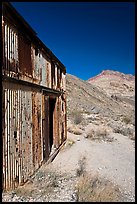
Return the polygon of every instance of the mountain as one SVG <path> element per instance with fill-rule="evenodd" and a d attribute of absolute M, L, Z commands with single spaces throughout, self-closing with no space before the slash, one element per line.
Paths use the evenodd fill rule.
<path fill-rule="evenodd" d="M 117 121 L 123 118 L 130 118 L 131 123 L 134 125 L 135 123 L 135 77 L 132 75 L 126 75 L 122 73 L 108 70 L 104 71 L 95 77 L 89 79 L 89 80 L 85 81 L 80 79 L 75 76 L 68 74 L 66 76 L 67 98 L 67 107 L 68 119 L 72 112 L 76 111 L 80 111 L 81 113 L 92 114 L 98 114 L 105 118 L 110 119 L 109 118 Z"/>
<path fill-rule="evenodd" d="M 135 76 L 131 75 L 132 74 L 127 74 L 121 73 L 117 71 L 116 71 L 107 70 L 103 71 L 99 74 L 97 76 L 93 77 L 88 80 L 87 80 L 90 84 L 94 85 L 99 88 L 101 88 L 103 92 L 104 92 L 109 96 L 111 96 L 117 98 L 120 102 L 120 100 L 128 102 L 132 104 L 134 104 L 135 98 Z"/>

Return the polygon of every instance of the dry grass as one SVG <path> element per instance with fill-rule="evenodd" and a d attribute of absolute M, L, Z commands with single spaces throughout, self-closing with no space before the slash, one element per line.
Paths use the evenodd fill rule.
<path fill-rule="evenodd" d="M 77 110 L 73 111 L 72 110 L 71 115 L 72 119 L 74 123 L 74 124 L 78 125 L 79 124 L 83 121 L 83 116 L 81 112 Z"/>
<path fill-rule="evenodd" d="M 90 138 L 91 140 L 102 141 L 112 142 L 114 139 L 114 138 L 109 136 L 109 129 L 105 126 L 98 125 L 100 126 L 96 126 L 98 127 L 93 129 L 93 128 L 90 129 L 87 134 L 87 138 Z"/>
<path fill-rule="evenodd" d="M 33 178 L 33 182 L 28 181 L 27 183 L 22 186 L 20 186 L 16 189 L 15 190 L 15 194 L 16 192 L 17 196 L 28 198 L 33 197 L 33 198 L 37 198 L 38 196 L 47 195 L 47 196 L 52 193 L 53 193 L 55 188 L 58 187 L 58 183 L 59 175 L 56 174 L 56 172 L 49 171 L 44 171 L 39 170 L 36 174 L 34 180 Z"/>
<path fill-rule="evenodd" d="M 24 186 L 19 186 L 16 190 L 15 188 L 15 192 L 18 196 L 29 197 L 33 196 L 33 195 L 37 190 L 37 188 L 31 183 L 27 184 L 24 185 L 26 186 L 22 185 Z"/>
<path fill-rule="evenodd" d="M 70 148 L 75 142 L 75 141 L 71 139 L 67 139 L 65 145 L 62 147 L 62 151 L 63 150 Z"/>
<path fill-rule="evenodd" d="M 133 134 L 129 136 L 130 139 L 135 141 L 135 132 L 133 132 Z"/>
<path fill-rule="evenodd" d="M 115 202 L 119 201 L 120 197 L 120 192 L 119 188 L 109 181 L 102 179 L 101 179 L 97 176 L 92 176 L 86 173 L 87 174 L 82 174 L 79 178 L 76 188 L 77 194 L 77 201 L 80 202 Z"/>
<path fill-rule="evenodd" d="M 81 176 L 81 175 L 85 174 L 86 170 L 85 172 L 86 162 L 86 158 L 84 155 L 78 162 L 78 169 L 76 170 L 76 174 L 77 176 Z"/>
<path fill-rule="evenodd" d="M 67 131 L 76 135 L 81 135 L 82 133 L 82 131 L 77 125 L 73 124 L 68 124 L 67 130 L 69 130 Z"/>
<path fill-rule="evenodd" d="M 122 122 L 124 122 L 126 124 L 130 124 L 131 122 L 131 117 L 127 116 L 124 116 L 122 120 Z"/>

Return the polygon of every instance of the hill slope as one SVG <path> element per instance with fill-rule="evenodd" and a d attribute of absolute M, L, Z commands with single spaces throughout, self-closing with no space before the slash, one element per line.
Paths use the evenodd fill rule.
<path fill-rule="evenodd" d="M 116 72 L 112 71 L 106 72 L 105 71 L 98 77 L 99 76 L 89 79 L 88 81 L 84 81 L 80 79 L 75 76 L 69 74 L 68 73 L 66 78 L 67 90 L 67 101 L 68 118 L 72 111 L 81 111 L 82 113 L 86 113 L 90 114 L 94 113 L 98 113 L 104 117 L 107 117 L 115 120 L 119 120 L 122 117 L 129 117 L 131 121 L 132 124 L 134 124 L 135 114 L 134 115 L 135 109 L 135 90 L 134 85 L 135 87 L 135 82 L 134 77 L 130 76 L 124 76 L 124 74 L 120 74 Z M 123 77 L 123 80 L 121 80 L 121 77 Z"/>

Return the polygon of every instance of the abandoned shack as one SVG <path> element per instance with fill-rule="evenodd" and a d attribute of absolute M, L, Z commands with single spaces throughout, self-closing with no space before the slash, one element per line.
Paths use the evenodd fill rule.
<path fill-rule="evenodd" d="M 37 36 L 35 32 L 31 27 L 9 2 L 2 2 L 2 41 L 3 45 L 2 49 L 3 53 L 2 74 L 2 129 L 3 151 L 3 190 L 5 191 L 16 188 L 16 187 L 25 183 L 31 175 L 33 175 L 38 168 L 52 156 L 52 150 L 58 151 L 59 149 L 66 139 L 67 135 L 66 124 L 66 83 L 65 79 L 66 75 L 66 69 L 56 56 L 51 52 Z"/>

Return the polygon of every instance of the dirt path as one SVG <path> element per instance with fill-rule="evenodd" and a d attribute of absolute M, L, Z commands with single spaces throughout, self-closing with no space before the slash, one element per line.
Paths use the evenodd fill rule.
<path fill-rule="evenodd" d="M 135 149 L 133 141 L 127 137 L 113 132 L 114 142 L 108 142 L 100 141 L 102 142 L 93 141 L 88 138 L 84 138 L 84 134 L 80 135 L 75 135 L 68 132 L 68 138 L 65 146 L 61 150 L 52 162 L 48 165 L 43 165 L 39 170 L 30 183 L 25 185 L 21 189 L 16 191 L 9 194 L 3 194 L 3 201 L 21 201 L 19 202 L 28 201 L 47 201 L 52 202 L 56 201 L 58 202 L 62 201 L 67 202 L 76 202 L 77 198 L 75 190 L 75 185 L 78 179 L 77 176 L 77 170 L 79 167 L 79 162 L 84 156 L 85 160 L 85 170 L 91 175 L 97 175 L 111 181 L 116 185 L 119 185 L 124 195 L 127 196 L 126 201 L 135 202 Z M 87 130 L 90 126 L 90 123 L 87 128 Z M 24 189 L 28 189 L 25 191 Z"/>
<path fill-rule="evenodd" d="M 82 135 L 78 136 L 71 134 L 73 133 L 68 133 L 68 138 L 76 141 L 70 149 L 64 151 L 62 150 L 55 159 L 52 164 L 54 166 L 60 171 L 64 172 L 68 172 L 72 174 L 75 174 L 76 170 L 78 167 L 78 161 L 84 156 L 86 159 L 86 171 L 87 171 L 92 174 L 96 172 L 107 179 L 110 180 L 119 185 L 124 189 L 126 194 L 129 194 L 134 197 L 135 191 L 135 150 L 134 146 L 133 141 L 126 137 L 120 134 L 113 133 L 113 135 L 112 135 L 116 140 L 113 142 L 108 143 L 108 142 L 100 142 L 91 141 L 87 139 Z"/>

